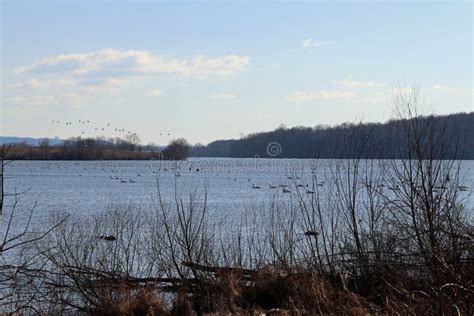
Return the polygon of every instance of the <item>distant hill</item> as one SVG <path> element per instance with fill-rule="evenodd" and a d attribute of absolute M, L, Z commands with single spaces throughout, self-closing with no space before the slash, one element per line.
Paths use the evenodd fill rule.
<path fill-rule="evenodd" d="M 38 146 L 40 141 L 41 140 L 45 138 L 20 137 L 10 136 L 0 136 L 0 145 L 7 144 L 25 144 L 31 146 Z M 51 146 L 59 145 L 63 143 L 63 140 L 57 139 L 48 139 Z"/>
<path fill-rule="evenodd" d="M 211 143 L 205 146 L 200 145 L 192 147 L 191 156 L 202 157 L 234 157 L 251 158 L 257 155 L 262 158 L 274 157 L 279 158 L 350 158 L 352 154 L 345 151 L 345 143 L 353 138 L 356 133 L 368 135 L 367 143 L 360 156 L 364 158 L 403 158 L 398 146 L 399 140 L 393 132 L 399 126 L 401 121 L 392 120 L 385 123 L 370 123 L 358 124 L 346 123 L 332 127 L 323 126 L 309 127 L 279 128 L 273 131 L 251 134 L 240 139 L 220 140 Z M 452 151 L 449 155 L 462 159 L 474 159 L 474 112 L 440 116 L 422 117 L 416 118 L 420 123 L 434 118 L 439 126 L 445 126 L 447 134 L 453 137 L 451 141 L 459 142 L 461 150 L 457 152 Z M 270 148 L 272 142 L 274 146 Z"/>

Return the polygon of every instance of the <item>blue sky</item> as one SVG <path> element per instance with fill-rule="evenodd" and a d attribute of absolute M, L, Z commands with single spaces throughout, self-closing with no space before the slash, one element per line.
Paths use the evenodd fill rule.
<path fill-rule="evenodd" d="M 282 124 L 287 126 L 327 124 L 331 125 L 348 121 L 385 121 L 391 118 L 393 88 L 419 85 L 428 109 L 440 114 L 473 110 L 472 57 L 472 3 L 401 2 L 397 3 L 357 2 L 271 3 L 219 3 L 113 2 L 24 2 L 1 2 L 2 16 L 1 97 L 2 135 L 67 138 L 73 136 L 121 136 L 115 129 L 136 132 L 144 142 L 167 143 L 171 138 L 184 137 L 194 143 L 205 143 L 217 139 L 239 137 L 244 134 L 273 129 Z M 78 121 L 90 120 L 88 125 Z"/>

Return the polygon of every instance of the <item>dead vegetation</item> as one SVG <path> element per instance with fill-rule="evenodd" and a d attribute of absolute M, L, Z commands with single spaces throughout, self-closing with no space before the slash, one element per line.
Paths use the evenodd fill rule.
<path fill-rule="evenodd" d="M 208 213 L 206 193 L 201 201 L 196 195 L 165 201 L 160 194 L 159 184 L 153 213 L 145 213 L 133 207 L 113 208 L 96 217 L 64 220 L 64 215 L 57 215 L 51 223 L 62 223 L 46 234 L 24 244 L 23 252 L 30 258 L 27 265 L 16 267 L 14 275 L 2 280 L 2 289 L 17 284 L 29 284 L 23 287 L 16 287 L 10 303 L 3 305 L 13 310 L 30 310 L 44 314 L 79 312 L 95 315 L 250 315 L 256 314 L 287 315 L 341 314 L 346 315 L 387 314 L 410 315 L 473 315 L 474 308 L 474 228 L 463 206 L 461 162 L 451 159 L 434 159 L 460 145 L 435 121 L 403 120 L 395 131 L 403 136 L 404 143 L 396 144 L 411 159 L 375 161 L 362 160 L 357 155 L 366 144 L 367 135 L 356 130 L 346 141 L 344 148 L 351 151 L 353 158 L 332 163 L 328 178 L 321 179 L 321 161 L 312 165 L 313 195 L 300 194 L 295 185 L 289 204 L 276 200 L 265 210 L 255 213 L 243 214 L 238 222 L 216 223 Z M 403 117 L 416 118 L 415 107 L 418 101 L 414 93 L 402 96 L 399 102 L 405 110 Z M 433 133 L 441 133 L 445 142 L 432 143 Z M 20 305 L 12 298 L 20 298 L 25 304 Z M 323 189 L 319 184 L 324 180 L 326 184 Z M 107 239 L 100 236 L 114 236 Z"/>

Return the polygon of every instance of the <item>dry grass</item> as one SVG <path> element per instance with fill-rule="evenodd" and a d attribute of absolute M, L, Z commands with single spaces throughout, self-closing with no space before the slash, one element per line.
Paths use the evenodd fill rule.
<path fill-rule="evenodd" d="M 117 297 L 115 301 L 107 303 L 103 305 L 94 307 L 94 308 L 88 311 L 92 315 L 127 315 L 144 316 L 165 315 L 169 315 L 170 313 L 157 295 L 152 291 L 141 291 L 131 296 L 129 292 L 123 291 L 119 297 Z"/>

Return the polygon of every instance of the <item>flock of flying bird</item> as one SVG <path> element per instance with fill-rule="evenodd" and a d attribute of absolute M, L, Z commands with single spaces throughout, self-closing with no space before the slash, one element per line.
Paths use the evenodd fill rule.
<path fill-rule="evenodd" d="M 127 130 L 124 128 L 114 128 L 114 132 L 127 134 L 132 135 L 137 135 L 137 133 L 130 131 L 132 130 Z M 104 132 L 107 130 L 111 129 L 111 124 L 107 122 L 106 126 L 102 127 L 94 127 L 94 131 L 99 132 Z M 77 125 L 81 126 L 86 127 L 91 124 L 91 120 L 78 120 Z M 63 124 L 66 126 L 70 126 L 74 125 L 72 121 L 67 121 Z M 54 124 L 61 124 L 61 121 L 57 120 L 52 120 L 51 123 Z M 172 134 L 168 133 L 160 133 L 160 136 L 166 135 L 169 136 Z M 86 133 L 83 128 L 82 130 L 81 128 L 81 135 L 85 135 Z M 55 136 L 54 139 L 59 139 L 59 136 Z"/>

